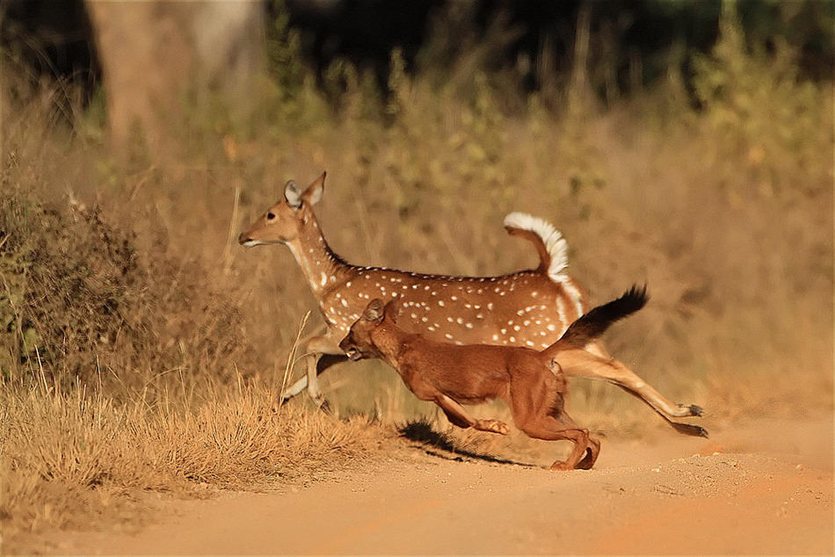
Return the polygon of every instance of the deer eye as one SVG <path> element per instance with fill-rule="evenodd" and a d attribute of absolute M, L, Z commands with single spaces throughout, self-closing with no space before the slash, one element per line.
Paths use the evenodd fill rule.
<path fill-rule="evenodd" d="M 271 212 L 268 212 L 266 216 L 267 220 L 274 220 L 275 218 L 275 214 Z"/>

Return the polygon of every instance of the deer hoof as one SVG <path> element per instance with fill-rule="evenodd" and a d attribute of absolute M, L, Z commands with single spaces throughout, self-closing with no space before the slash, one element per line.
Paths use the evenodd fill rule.
<path fill-rule="evenodd" d="M 689 408 L 690 412 L 692 416 L 702 416 L 704 412 L 704 409 L 697 405 L 690 405 Z"/>
<path fill-rule="evenodd" d="M 326 414 L 331 415 L 333 414 L 333 410 L 329 402 L 326 398 L 322 397 L 316 401 L 315 401 L 319 410 Z"/>
<path fill-rule="evenodd" d="M 708 431 L 700 426 L 691 424 L 686 424 L 675 422 L 669 422 L 678 432 L 686 435 L 702 437 L 707 438 L 709 437 Z"/>

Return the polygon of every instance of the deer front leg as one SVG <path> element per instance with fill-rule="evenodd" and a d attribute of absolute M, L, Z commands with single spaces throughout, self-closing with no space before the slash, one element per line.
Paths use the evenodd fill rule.
<path fill-rule="evenodd" d="M 311 338 L 305 345 L 306 361 L 307 366 L 305 375 L 284 391 L 281 395 L 281 399 L 285 401 L 297 395 L 306 388 L 310 397 L 320 407 L 324 402 L 324 397 L 319 386 L 317 376 L 333 365 L 347 360 L 347 358 L 334 341 L 327 335 Z"/>
<path fill-rule="evenodd" d="M 452 424 L 465 429 L 471 427 L 480 431 L 490 432 L 505 435 L 509 434 L 509 428 L 504 422 L 497 420 L 477 420 L 468 415 L 461 405 L 446 395 L 439 393 L 433 400 L 442 410 Z"/>

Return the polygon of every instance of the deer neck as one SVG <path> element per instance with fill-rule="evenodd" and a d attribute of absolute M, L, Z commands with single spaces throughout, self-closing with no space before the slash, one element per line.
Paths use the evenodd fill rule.
<path fill-rule="evenodd" d="M 297 238 L 286 243 L 298 263 L 311 289 L 319 301 L 328 290 L 348 279 L 352 268 L 339 258 L 329 247 L 313 214 L 304 217 L 305 225 Z"/>

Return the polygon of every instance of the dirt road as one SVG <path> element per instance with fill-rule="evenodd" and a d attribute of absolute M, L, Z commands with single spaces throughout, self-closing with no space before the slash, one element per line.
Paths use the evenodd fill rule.
<path fill-rule="evenodd" d="M 460 458 L 433 447 L 406 446 L 393 452 L 390 459 L 344 476 L 278 492 L 226 494 L 210 500 L 162 501 L 156 513 L 156 522 L 135 533 L 65 533 L 43 540 L 54 552 L 96 554 L 196 554 L 307 553 L 311 554 L 392 553 L 426 554 L 443 553 L 642 553 L 679 554 L 734 553 L 833 554 L 832 421 L 828 419 L 808 422 L 761 421 L 740 429 L 718 431 L 710 441 L 668 436 L 653 442 L 605 442 L 596 470 L 555 473 L 536 467 L 498 463 L 471 457 Z"/>

